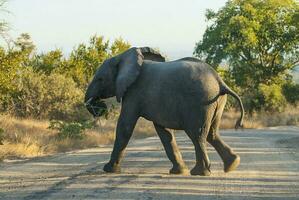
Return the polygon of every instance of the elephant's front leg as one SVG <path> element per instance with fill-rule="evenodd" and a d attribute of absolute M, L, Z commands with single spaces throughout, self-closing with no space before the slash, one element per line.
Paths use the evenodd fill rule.
<path fill-rule="evenodd" d="M 110 161 L 104 166 L 103 170 L 107 172 L 120 172 L 120 163 L 125 151 L 125 149 L 132 135 L 135 126 L 138 119 L 138 116 L 133 113 L 127 112 L 122 111 L 118 120 L 116 132 L 116 138 L 114 143 L 113 152 L 112 150 Z"/>
<path fill-rule="evenodd" d="M 166 152 L 167 156 L 172 163 L 173 165 L 169 172 L 171 174 L 188 174 L 189 172 L 183 160 L 180 152 L 177 145 L 174 135 L 163 127 L 154 123 L 154 125 L 158 135 L 160 138 Z"/>
<path fill-rule="evenodd" d="M 235 153 L 231 148 L 231 147 L 224 142 L 221 138 L 219 132 L 219 127 L 221 122 L 221 118 L 224 108 L 226 101 L 226 96 L 223 96 L 218 99 L 218 104 L 210 130 L 208 135 L 207 140 L 216 150 L 220 156 L 224 163 L 224 170 L 225 172 L 229 172 L 234 170 L 239 166 L 240 162 L 240 156 Z"/>
<path fill-rule="evenodd" d="M 212 130 L 208 136 L 208 141 L 216 150 L 220 156 L 224 163 L 224 170 L 225 172 L 229 172 L 234 170 L 239 166 L 240 162 L 240 156 L 235 153 L 221 138 L 218 132 L 212 132 L 216 130 Z"/>

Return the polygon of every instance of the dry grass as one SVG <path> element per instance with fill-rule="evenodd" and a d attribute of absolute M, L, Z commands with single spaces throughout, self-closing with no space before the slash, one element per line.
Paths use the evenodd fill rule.
<path fill-rule="evenodd" d="M 4 131 L 4 138 L 3 145 L 0 146 L 0 160 L 4 158 L 12 156 L 21 157 L 33 157 L 43 155 L 47 146 L 42 144 L 47 144 L 51 137 L 53 137 L 55 133 L 47 129 L 48 125 L 46 121 L 28 120 L 30 119 L 19 120 L 11 117 L 7 115 L 2 115 L 0 118 L 0 126 Z"/>
<path fill-rule="evenodd" d="M 297 107 L 287 106 L 284 110 L 283 112 L 265 112 L 253 113 L 250 117 L 249 115 L 245 115 L 244 126 L 244 128 L 259 128 L 277 126 L 299 126 L 299 108 Z M 234 128 L 236 121 L 239 117 L 241 112 L 232 110 L 230 111 L 224 112 L 222 119 L 221 126 L 222 129 L 229 129 Z"/>
<path fill-rule="evenodd" d="M 57 132 L 53 130 L 48 129 L 49 125 L 48 121 L 29 119 L 19 119 L 6 115 L 0 115 L 0 126 L 4 131 L 4 138 L 3 145 L 0 145 L 0 160 L 7 158 L 24 158 L 41 156 L 78 149 L 88 148 L 113 143 L 115 136 L 116 119 L 110 120 L 102 120 L 97 122 L 97 128 L 85 132 L 86 136 L 82 140 L 70 139 L 64 139 L 62 140 L 57 138 Z M 135 129 L 134 137 L 145 137 L 155 134 L 150 122 L 146 122 L 146 120 L 141 119 Z"/>
<path fill-rule="evenodd" d="M 4 138 L 3 145 L 0 145 L 0 160 L 17 157 L 18 158 L 42 156 L 60 152 L 64 152 L 76 149 L 80 149 L 99 146 L 100 145 L 113 143 L 115 136 L 116 118 L 111 120 L 101 120 L 97 121 L 97 128 L 85 132 L 86 136 L 82 140 L 70 139 L 65 139 L 61 140 L 57 139 L 57 132 L 53 130 L 48 129 L 49 122 L 47 121 L 28 119 L 19 119 L 6 115 L 0 115 L 0 126 L 4 131 Z M 299 125 L 299 109 L 293 108 L 287 108 L 285 112 L 281 113 L 255 113 L 250 117 L 246 116 L 244 123 L 244 128 L 260 128 L 270 126 L 293 125 Z M 154 128 L 151 122 L 141 118 L 138 122 L 136 128 L 135 128 L 133 137 L 140 138 L 156 135 Z M 234 128 L 236 121 L 240 117 L 240 112 L 228 111 L 223 114 L 221 125 L 221 129 L 227 129 Z"/>
<path fill-rule="evenodd" d="M 237 119 L 239 119 L 240 115 L 240 112 L 237 112 L 233 110 L 225 112 L 224 111 L 222 118 L 220 128 L 223 129 L 234 129 Z M 265 127 L 264 123 L 259 119 L 245 116 L 243 124 L 244 128 L 250 129 L 255 128 L 260 128 Z"/>
<path fill-rule="evenodd" d="M 0 126 L 4 131 L 4 138 L 3 145 L 0 146 L 0 160 L 7 158 L 18 157 L 33 157 L 40 156 L 77 149 L 92 147 L 96 146 L 100 144 L 106 144 L 111 143 L 114 139 L 114 135 L 111 131 L 107 131 L 104 133 L 98 133 L 94 130 L 87 131 L 86 136 L 81 140 L 69 139 L 59 140 L 57 137 L 57 132 L 52 130 L 48 130 L 49 122 L 47 121 L 36 120 L 30 119 L 17 119 L 13 117 L 6 115 L 2 115 L 0 118 Z"/>
<path fill-rule="evenodd" d="M 265 113 L 259 114 L 255 113 L 254 117 L 258 119 L 263 122 L 264 126 L 270 127 L 271 126 L 295 126 L 299 125 L 299 108 L 297 107 L 287 107 L 284 112 L 278 113 Z"/>

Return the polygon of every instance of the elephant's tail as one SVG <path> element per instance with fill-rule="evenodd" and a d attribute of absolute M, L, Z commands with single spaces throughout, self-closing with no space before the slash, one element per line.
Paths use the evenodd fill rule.
<path fill-rule="evenodd" d="M 232 96 L 238 101 L 241 111 L 241 115 L 239 119 L 237 121 L 235 127 L 235 129 L 242 128 L 243 128 L 243 124 L 244 114 L 245 113 L 244 109 L 243 104 L 240 97 L 231 89 L 224 83 L 223 92 L 223 94 L 228 94 Z"/>

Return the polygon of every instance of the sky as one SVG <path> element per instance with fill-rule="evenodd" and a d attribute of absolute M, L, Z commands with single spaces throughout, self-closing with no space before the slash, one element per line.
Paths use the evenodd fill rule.
<path fill-rule="evenodd" d="M 206 9 L 217 10 L 225 5 L 226 0 L 209 0 L 205 1 L 199 0 L 94 0 L 9 0 L 6 4 L 6 9 L 11 12 L 3 17 L 9 22 L 11 29 L 9 33 L 13 39 L 22 33 L 29 33 L 39 52 L 46 52 L 59 47 L 66 55 L 77 45 L 82 42 L 87 43 L 92 35 L 101 35 L 112 41 L 116 38 L 121 37 L 133 46 L 148 46 L 157 48 L 171 59 L 174 59 L 192 55 L 196 43 L 201 39 L 208 24 L 205 18 Z"/>

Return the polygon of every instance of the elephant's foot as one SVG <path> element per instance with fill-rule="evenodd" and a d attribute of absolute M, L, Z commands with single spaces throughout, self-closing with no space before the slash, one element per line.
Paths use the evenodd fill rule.
<path fill-rule="evenodd" d="M 209 168 L 206 168 L 200 167 L 196 165 L 190 172 L 191 175 L 195 175 L 206 176 L 210 176 L 211 172 Z"/>
<path fill-rule="evenodd" d="M 189 174 L 189 171 L 187 167 L 185 166 L 176 166 L 172 167 L 169 171 L 170 174 L 174 174 L 187 175 Z"/>
<path fill-rule="evenodd" d="M 224 162 L 224 172 L 226 172 L 226 173 L 234 170 L 239 166 L 240 162 L 240 157 L 237 155 L 232 155 L 232 157 L 228 160 Z"/>
<path fill-rule="evenodd" d="M 105 165 L 103 169 L 105 172 L 112 173 L 120 173 L 120 166 L 115 164 L 111 164 L 110 162 L 106 164 Z"/>

